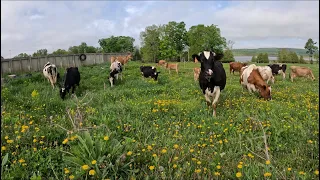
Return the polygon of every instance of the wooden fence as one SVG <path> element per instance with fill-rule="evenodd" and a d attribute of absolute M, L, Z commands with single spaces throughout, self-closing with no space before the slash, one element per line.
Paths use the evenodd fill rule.
<path fill-rule="evenodd" d="M 112 56 L 127 55 L 127 53 L 85 53 L 86 56 L 86 60 L 82 61 L 79 59 L 80 54 L 67 55 L 63 55 L 39 57 L 20 58 L 2 59 L 1 62 L 1 76 L 5 74 L 11 73 L 30 72 L 35 72 L 42 71 L 44 66 L 47 62 L 50 62 L 54 64 L 59 68 L 63 68 L 73 66 L 78 66 L 99 64 L 107 62 L 109 62 L 111 57 Z"/>

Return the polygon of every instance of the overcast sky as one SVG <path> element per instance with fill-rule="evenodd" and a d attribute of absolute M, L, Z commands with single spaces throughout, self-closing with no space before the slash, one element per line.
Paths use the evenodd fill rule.
<path fill-rule="evenodd" d="M 157 0 L 157 1 L 55 1 L 1 1 L 1 55 L 6 58 L 10 58 L 10 49 L 12 57 L 22 52 L 31 54 L 38 49 L 47 48 L 49 53 L 59 48 L 67 49 L 71 46 L 85 42 L 89 45 L 99 47 L 98 40 L 102 38 L 107 38 L 112 35 L 117 36 L 121 35 L 135 37 L 135 45 L 140 44 L 139 34 L 148 26 L 154 24 L 165 24 L 171 21 L 185 21 L 187 30 L 193 25 L 202 24 L 209 25 L 214 24 L 220 27 L 222 35 L 228 40 L 235 41 L 234 48 L 284 47 L 304 48 L 307 39 L 311 38 L 319 43 L 319 1 L 229 1 L 166 1 Z"/>

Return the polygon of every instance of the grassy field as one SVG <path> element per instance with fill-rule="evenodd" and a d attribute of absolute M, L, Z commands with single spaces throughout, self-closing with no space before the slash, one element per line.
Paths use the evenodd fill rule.
<path fill-rule="evenodd" d="M 217 118 L 212 118 L 212 109 L 208 110 L 198 82 L 194 82 L 192 68 L 201 65 L 193 63 L 180 64 L 179 76 L 172 70 L 171 75 L 165 70 L 159 67 L 160 74 L 157 82 L 142 78 L 139 70 L 140 62 L 129 62 L 124 69 L 122 81 L 118 81 L 112 90 L 107 80 L 109 63 L 98 66 L 79 67 L 81 77 L 80 86 L 76 91 L 77 98 L 69 96 L 62 102 L 57 88 L 53 90 L 41 73 L 33 73 L 31 78 L 9 80 L 1 89 L 2 116 L 1 125 L 1 150 L 2 164 L 1 173 L 2 179 L 56 179 L 238 179 L 318 179 L 319 155 L 319 94 L 319 65 L 302 65 L 311 67 L 316 78 L 315 82 L 304 78 L 297 78 L 293 83 L 287 79 L 277 76 L 276 81 L 272 88 L 273 101 L 264 101 L 255 94 L 250 94 L 240 86 L 238 73 L 230 74 L 228 64 L 224 64 L 227 75 L 227 85 L 221 94 L 217 109 Z"/>

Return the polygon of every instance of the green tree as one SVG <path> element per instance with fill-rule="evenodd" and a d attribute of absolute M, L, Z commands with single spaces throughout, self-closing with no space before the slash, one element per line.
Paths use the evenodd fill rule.
<path fill-rule="evenodd" d="M 33 57 L 47 56 L 47 49 L 39 49 L 41 50 L 37 50 L 37 52 L 34 52 L 32 56 Z"/>
<path fill-rule="evenodd" d="M 299 62 L 299 63 L 304 64 L 306 64 L 306 62 L 303 57 L 304 56 L 300 55 Z"/>
<path fill-rule="evenodd" d="M 161 32 L 159 50 L 161 60 L 162 59 L 172 59 L 176 60 L 180 55 L 180 58 L 187 44 L 187 32 L 185 27 L 185 23 L 183 21 L 178 23 L 174 21 L 172 21 L 167 24 L 163 26 L 163 31 Z"/>
<path fill-rule="evenodd" d="M 205 26 L 202 24 L 200 24 L 196 26 L 192 26 L 189 30 L 187 34 L 188 36 L 188 43 L 190 47 L 190 54 L 197 54 L 202 51 L 207 50 L 212 50 L 218 53 L 224 52 L 223 51 L 223 49 L 226 48 L 226 40 L 225 38 L 221 36 L 220 29 L 215 25 Z"/>
<path fill-rule="evenodd" d="M 257 62 L 257 58 L 254 56 L 252 56 L 251 62 Z"/>
<path fill-rule="evenodd" d="M 319 65 L 319 53 L 318 52 L 314 54 L 314 58 Z"/>
<path fill-rule="evenodd" d="M 299 62 L 299 58 L 295 52 L 291 51 L 289 53 L 289 58 L 291 61 L 291 63 L 298 63 Z"/>
<path fill-rule="evenodd" d="M 135 49 L 133 56 L 133 60 L 141 60 L 141 56 L 140 52 L 139 47 L 136 46 Z"/>
<path fill-rule="evenodd" d="M 68 51 L 67 51 L 63 49 L 59 49 L 51 53 L 54 55 L 61 55 L 68 54 Z"/>
<path fill-rule="evenodd" d="M 306 52 L 309 56 L 310 63 L 313 64 L 313 55 L 318 49 L 318 47 L 314 45 L 318 42 L 314 42 L 310 37 L 306 43 L 304 48 L 307 50 Z"/>
<path fill-rule="evenodd" d="M 141 49 L 140 49 L 143 61 L 150 62 L 155 62 L 157 61 L 157 57 L 161 54 L 159 53 L 160 41 L 160 35 L 163 35 L 163 26 L 152 25 L 145 28 L 145 31 L 143 31 L 140 33 L 141 45 L 142 46 Z"/>
<path fill-rule="evenodd" d="M 235 60 L 233 53 L 231 49 L 226 49 L 224 52 L 224 56 L 221 61 L 222 62 L 229 63 L 230 62 L 234 62 Z"/>
<path fill-rule="evenodd" d="M 99 39 L 98 42 L 105 53 L 113 53 L 117 52 L 118 53 L 129 52 L 133 52 L 134 50 L 134 45 L 133 45 L 135 40 L 134 38 L 127 36 L 111 36 L 111 37 L 103 39 Z"/>
<path fill-rule="evenodd" d="M 12 58 L 26 58 L 32 56 L 25 53 L 21 53 L 16 56 Z"/>
<path fill-rule="evenodd" d="M 70 55 L 71 54 L 79 54 L 79 51 L 78 46 L 73 46 L 69 47 L 68 51 Z"/>

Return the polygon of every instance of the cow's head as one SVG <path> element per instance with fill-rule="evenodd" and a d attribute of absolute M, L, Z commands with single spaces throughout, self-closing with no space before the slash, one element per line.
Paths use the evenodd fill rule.
<path fill-rule="evenodd" d="M 156 82 L 158 77 L 158 76 L 160 72 L 156 72 L 156 70 L 153 75 L 151 76 Z"/>
<path fill-rule="evenodd" d="M 217 61 L 222 59 L 224 55 L 222 54 L 217 54 L 211 51 L 204 51 L 199 54 L 200 55 L 195 55 L 195 57 L 201 64 L 201 71 L 205 73 L 206 78 L 211 78 L 213 74 L 214 65 L 214 61 Z"/>
<path fill-rule="evenodd" d="M 262 98 L 264 98 L 264 100 L 270 100 L 272 99 L 271 94 L 271 86 L 269 85 L 263 85 L 262 88 L 258 88 L 261 90 L 259 91 Z"/>
<path fill-rule="evenodd" d="M 60 96 L 64 101 L 65 95 L 66 97 L 66 92 L 67 92 L 66 88 L 62 87 L 60 90 Z"/>

